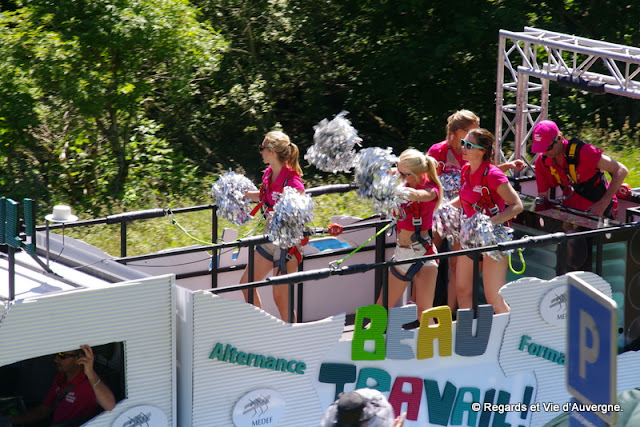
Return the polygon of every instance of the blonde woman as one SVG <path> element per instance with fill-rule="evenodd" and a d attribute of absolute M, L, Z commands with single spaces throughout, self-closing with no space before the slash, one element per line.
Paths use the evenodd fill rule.
<path fill-rule="evenodd" d="M 264 138 L 258 148 L 262 156 L 263 162 L 269 165 L 263 174 L 261 189 L 257 191 L 246 192 L 245 197 L 261 204 L 266 213 L 272 210 L 277 200 L 277 194 L 282 193 L 284 187 L 289 186 L 304 194 L 305 188 L 301 178 L 302 172 L 299 162 L 299 150 L 296 144 L 292 143 L 287 135 L 280 131 L 270 131 Z M 271 242 L 257 246 L 254 267 L 254 280 L 262 280 L 272 270 L 274 275 L 296 272 L 302 257 L 297 249 L 283 250 Z M 283 320 L 287 320 L 288 308 L 288 285 L 273 286 L 273 298 Z M 258 292 L 254 290 L 254 305 L 261 307 L 261 300 Z M 240 283 L 248 283 L 248 267 L 243 273 Z M 248 290 L 243 290 L 246 301 L 248 298 Z"/>
<path fill-rule="evenodd" d="M 434 254 L 436 250 L 431 241 L 431 231 L 433 219 L 433 213 L 441 201 L 442 188 L 436 170 L 437 166 L 434 159 L 415 149 L 407 149 L 399 157 L 396 172 L 404 181 L 404 192 L 408 201 L 401 206 L 401 212 L 398 212 L 397 231 L 397 243 L 393 259 L 397 261 L 421 256 L 425 254 Z M 393 266 L 389 269 L 388 294 L 389 307 L 393 307 L 401 297 L 408 283 L 412 280 L 416 291 L 415 301 L 418 308 L 418 322 L 423 311 L 432 307 L 433 303 L 437 273 L 437 260 L 431 260 Z M 382 305 L 382 294 L 376 303 Z"/>

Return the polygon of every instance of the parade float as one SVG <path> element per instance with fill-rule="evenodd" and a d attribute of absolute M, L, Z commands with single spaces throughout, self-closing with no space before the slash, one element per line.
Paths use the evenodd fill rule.
<path fill-rule="evenodd" d="M 300 271 L 238 286 L 243 269 L 253 264 L 253 247 L 270 239 L 265 235 L 239 238 L 235 230 L 218 231 L 217 218 L 226 209 L 224 204 L 130 212 L 79 222 L 60 206 L 40 227 L 36 201 L 1 199 L 0 270 L 5 285 L 0 288 L 0 393 L 18 409 L 39 404 L 52 378 L 51 355 L 87 343 L 96 349 L 96 370 L 112 389 L 118 402 L 115 408 L 88 421 L 86 426 L 315 426 L 339 393 L 369 386 L 383 392 L 397 412 L 407 412 L 406 426 L 542 426 L 564 412 L 616 413 L 615 403 L 592 406 L 573 401 L 566 382 L 571 343 L 578 340 L 592 356 L 581 359 L 586 373 L 594 370 L 606 349 L 595 346 L 595 337 L 609 337 L 616 351 L 608 366 L 613 366 L 614 392 L 640 387 L 638 340 L 640 336 L 640 240 L 637 203 L 633 192 L 621 201 L 621 217 L 608 221 L 558 206 L 538 207 L 531 173 L 513 178 L 526 208 L 513 224 L 513 240 L 459 252 L 477 257 L 483 251 L 514 250 L 524 271 L 511 272 L 501 292 L 512 312 L 494 315 L 492 306 L 483 304 L 477 282 L 474 308 L 453 313 L 447 306 L 437 306 L 422 315 L 437 319 L 436 325 L 404 330 L 403 326 L 417 317 L 416 306 L 405 301 L 392 309 L 372 304 L 383 287 L 395 239 L 386 233 L 390 220 L 384 216 L 371 218 L 335 217 L 332 226 L 306 230 L 310 238 Z M 501 31 L 500 39 L 496 133 L 498 154 L 512 132 L 514 136 L 513 158 L 525 158 L 529 126 L 546 117 L 549 81 L 570 81 L 579 86 L 639 98 L 638 82 L 619 63 L 638 64 L 636 49 L 528 28 L 519 33 Z M 174 225 L 182 212 L 212 211 L 212 244 L 162 250 L 152 254 L 127 256 L 127 223 L 163 217 Z M 610 329 L 594 327 L 584 336 L 569 334 L 569 288 L 574 281 L 583 282 L 615 305 Z M 65 228 L 120 224 L 121 254 L 116 257 L 65 235 Z M 355 184 L 309 189 L 308 196 L 348 190 L 377 201 L 380 213 L 394 208 L 387 175 L 379 175 L 377 187 L 357 178 Z M 300 323 L 290 323 L 277 317 L 269 286 L 287 284 Z M 356 155 L 353 141 L 344 145 L 339 163 L 327 158 L 323 167 L 334 170 Z M 387 160 L 388 152 L 360 150 L 359 166 Z M 262 294 L 263 310 L 244 302 L 241 290 L 254 287 Z M 587 66 L 599 59 L 616 66 L 612 77 L 594 73 Z M 542 90 L 540 107 L 530 103 L 527 93 Z M 278 237 L 287 241 L 289 220 L 283 217 Z M 308 156 L 317 163 L 326 148 L 318 147 Z M 222 188 L 219 199 L 225 199 L 229 188 Z M 231 207 L 227 212 L 235 215 L 244 211 Z M 513 105 L 505 91 L 518 97 Z M 543 62 L 537 55 L 540 50 L 547 53 Z M 451 253 L 430 256 L 446 259 Z M 242 181 L 232 177 L 227 185 Z"/>

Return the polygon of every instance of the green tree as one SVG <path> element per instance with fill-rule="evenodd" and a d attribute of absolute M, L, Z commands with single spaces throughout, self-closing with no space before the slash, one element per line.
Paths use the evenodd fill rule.
<path fill-rule="evenodd" d="M 157 125 L 149 124 L 149 110 L 165 108 L 192 96 L 199 81 L 212 79 L 225 46 L 223 39 L 211 28 L 200 22 L 198 12 L 187 1 L 135 0 L 36 0 L 27 2 L 17 10 L 0 14 L 0 69 L 3 75 L 0 91 L 0 137 L 2 153 L 9 161 L 8 170 L 32 169 L 38 172 L 32 179 L 45 189 L 64 187 L 74 199 L 90 198 L 94 202 L 107 197 L 123 198 L 132 162 L 140 158 L 135 151 L 150 141 L 156 141 Z M 166 146 L 159 151 L 163 155 L 171 155 Z M 13 179 L 19 182 L 25 177 L 14 175 Z M 154 160 L 142 155 L 143 162 Z M 10 178 L 5 177 L 5 184 L 10 186 Z"/>

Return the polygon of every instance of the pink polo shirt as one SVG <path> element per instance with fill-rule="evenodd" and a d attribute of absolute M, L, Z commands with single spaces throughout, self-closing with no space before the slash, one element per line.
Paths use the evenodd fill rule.
<path fill-rule="evenodd" d="M 560 185 L 563 190 L 563 195 L 571 194 L 569 174 L 569 166 L 565 155 L 563 156 L 561 164 L 556 164 L 555 159 L 540 155 L 535 159 L 536 180 L 539 193 L 544 193 L 551 188 L 554 188 Z M 585 143 L 580 150 L 576 169 L 577 181 L 582 182 L 588 181 L 591 177 L 599 171 L 597 165 L 602 155 L 602 151 L 590 144 Z M 595 203 L 574 192 L 570 197 L 563 201 L 563 205 L 580 210 L 585 210 L 591 207 Z M 569 142 L 563 138 L 563 153 L 565 153 Z M 616 196 L 613 197 L 614 205 L 617 201 Z"/>
<path fill-rule="evenodd" d="M 436 160 L 438 164 L 438 175 L 445 173 L 450 173 L 454 171 L 459 171 L 461 167 L 467 163 L 462 157 L 462 153 L 456 155 L 455 151 L 449 149 L 448 142 L 449 141 L 445 140 L 434 144 L 428 149 L 427 154 Z M 449 150 L 460 166 L 460 167 L 447 162 Z"/>
<path fill-rule="evenodd" d="M 419 215 L 422 220 L 421 231 L 431 229 L 433 224 L 433 214 L 440 195 L 438 186 L 432 182 L 425 176 L 424 180 L 415 189 L 434 189 L 436 193 L 436 198 L 433 200 L 425 202 L 408 202 L 401 205 L 401 211 L 398 216 L 397 227 L 398 230 L 404 230 L 415 231 L 415 227 L 413 224 L 413 217 L 414 219 L 413 209 L 416 203 L 418 203 Z"/>
<path fill-rule="evenodd" d="M 473 204 L 477 204 L 486 210 L 482 213 L 492 216 L 486 209 L 497 205 L 500 212 L 504 210 L 505 206 L 505 202 L 496 191 L 501 184 L 508 182 L 506 175 L 496 166 L 485 160 L 473 174 L 470 171 L 470 165 L 464 165 L 461 171 L 461 177 L 460 200 L 467 218 L 472 216 L 476 211 Z"/>
<path fill-rule="evenodd" d="M 270 209 L 272 209 L 278 197 L 274 197 L 274 193 L 282 193 L 285 185 L 293 188 L 299 191 L 305 191 L 304 185 L 299 175 L 294 170 L 287 166 L 283 166 L 283 167 L 275 181 L 271 184 L 270 180 L 272 172 L 271 165 L 265 171 L 262 178 L 262 185 L 260 193 L 261 200 Z"/>

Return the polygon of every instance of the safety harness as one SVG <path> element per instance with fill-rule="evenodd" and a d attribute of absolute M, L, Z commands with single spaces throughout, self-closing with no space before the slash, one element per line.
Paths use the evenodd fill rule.
<path fill-rule="evenodd" d="M 482 213 L 490 216 L 494 216 L 500 212 L 500 210 L 497 204 L 493 198 L 493 196 L 488 186 L 488 180 L 489 166 L 487 166 L 484 171 L 481 180 L 480 197 L 476 202 L 472 204 L 465 200 L 461 199 L 461 203 L 471 207 L 476 212 Z M 462 167 L 461 177 L 467 179 L 470 172 L 470 167 L 468 164 Z"/>
<path fill-rule="evenodd" d="M 428 236 L 423 237 L 421 234 L 422 229 L 421 229 L 423 221 L 420 210 L 420 202 L 415 202 L 411 202 L 404 207 L 405 214 L 411 214 L 412 218 L 412 223 L 414 227 L 414 232 L 411 237 L 411 242 L 418 243 L 426 249 L 425 255 L 429 255 L 436 254 L 432 242 L 431 229 Z M 394 276 L 403 281 L 411 281 L 412 279 L 422 266 L 422 262 L 416 262 L 410 266 L 406 274 L 402 274 L 393 267 L 390 270 Z"/>
<path fill-rule="evenodd" d="M 577 171 L 580 159 L 580 152 L 586 143 L 576 138 L 572 138 L 567 145 L 564 153 L 568 166 L 567 170 L 561 170 L 558 165 L 553 164 L 549 165 L 549 170 L 556 182 L 556 186 L 560 186 L 564 188 L 569 188 L 570 192 L 563 197 L 566 199 L 574 192 L 586 199 L 593 202 L 599 201 L 604 195 L 607 189 L 607 182 L 603 170 L 597 170 L 595 174 L 586 181 L 579 182 Z M 562 175 L 566 176 L 566 182 L 563 181 L 560 171 L 564 172 Z M 543 155 L 543 163 L 546 164 L 547 157 Z M 612 205 L 606 209 L 610 209 Z"/>
<path fill-rule="evenodd" d="M 572 138 L 567 148 L 566 155 L 567 161 L 569 168 L 569 172 L 568 176 L 572 183 L 574 190 L 580 195 L 590 201 L 595 202 L 599 201 L 604 195 L 607 189 L 606 180 L 603 170 L 599 170 L 589 179 L 579 183 L 576 170 L 579 162 L 579 152 L 586 143 L 576 138 Z"/>
<path fill-rule="evenodd" d="M 287 274 L 287 262 L 295 257 L 299 265 L 302 261 L 302 255 L 297 245 L 286 249 L 280 248 L 280 257 L 276 260 L 267 252 L 259 246 L 256 249 L 263 257 L 273 262 L 273 266 L 277 269 L 277 274 Z M 266 195 L 266 189 L 263 181 L 259 191 L 259 202 L 250 213 L 254 217 L 261 209 L 262 213 L 262 216 L 266 218 L 267 213 L 273 210 L 273 206 L 268 201 Z M 301 240 L 300 246 L 303 246 L 307 244 L 309 240 L 307 236 Z M 282 186 L 283 190 L 287 186 L 290 176 L 287 176 L 284 181 Z"/>
<path fill-rule="evenodd" d="M 436 171 L 438 176 L 439 176 L 446 172 L 451 174 L 451 169 L 455 169 L 457 172 L 457 168 L 451 166 L 450 171 L 445 171 L 447 167 L 447 159 L 450 148 L 446 143 L 443 148 L 437 152 L 437 158 L 433 157 L 436 161 L 437 165 Z M 454 157 L 456 157 L 454 153 Z M 458 161 L 460 160 L 456 158 Z"/>

